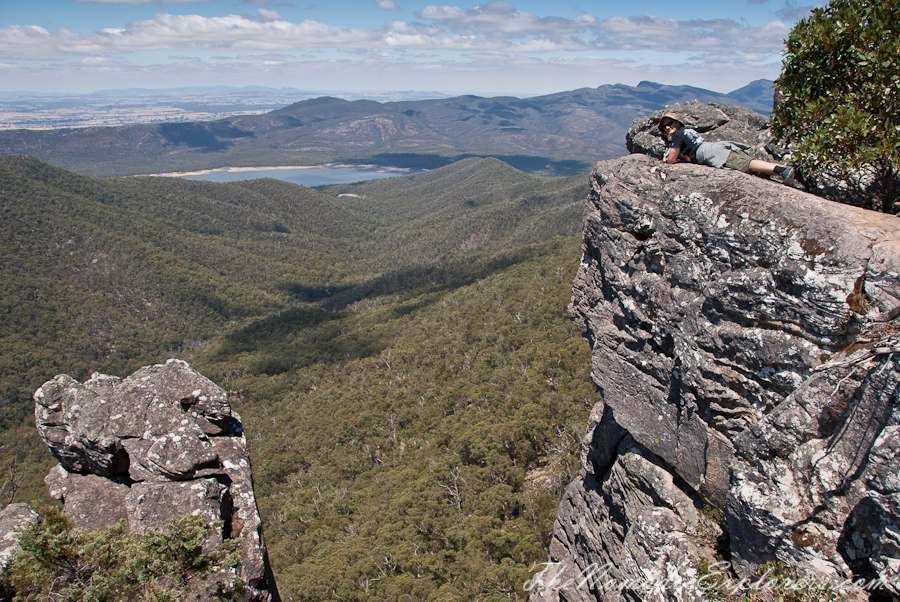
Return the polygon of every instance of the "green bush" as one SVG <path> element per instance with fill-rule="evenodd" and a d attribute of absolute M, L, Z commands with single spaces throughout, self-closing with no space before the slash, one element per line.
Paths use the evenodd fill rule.
<path fill-rule="evenodd" d="M 900 4 L 878 0 L 832 0 L 826 7 L 814 9 L 811 15 L 797 24 L 786 41 L 782 75 L 775 81 L 783 99 L 772 119 L 773 133 L 794 143 L 794 151 L 800 162 L 811 175 L 825 175 L 844 182 L 859 190 L 874 182 L 880 204 L 870 197 L 865 204 L 870 208 L 894 214 L 898 193 L 897 178 L 900 165 L 900 12 Z"/>
<path fill-rule="evenodd" d="M 211 554 L 204 554 L 203 545 L 212 529 L 221 528 L 219 524 L 207 525 L 202 516 L 186 516 L 177 518 L 165 528 L 142 535 L 128 533 L 123 521 L 109 528 L 95 531 L 85 531 L 75 528 L 68 516 L 56 507 L 47 507 L 37 524 L 21 532 L 18 549 L 3 576 L 3 599 L 15 602 L 27 602 L 52 599 L 67 602 L 115 602 L 132 601 L 177 602 L 190 599 L 192 593 L 215 589 L 214 599 L 227 600 L 237 599 L 243 591 L 243 583 L 238 575 L 241 562 L 241 553 L 234 540 L 227 540 Z"/>

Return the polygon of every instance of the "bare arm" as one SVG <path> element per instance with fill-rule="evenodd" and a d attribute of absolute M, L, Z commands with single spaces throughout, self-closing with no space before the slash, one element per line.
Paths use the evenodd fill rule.
<path fill-rule="evenodd" d="M 691 162 L 689 157 L 682 153 L 680 149 L 671 148 L 667 150 L 667 151 L 663 159 L 665 163 L 670 164 L 675 164 L 680 160 L 686 162 Z"/>

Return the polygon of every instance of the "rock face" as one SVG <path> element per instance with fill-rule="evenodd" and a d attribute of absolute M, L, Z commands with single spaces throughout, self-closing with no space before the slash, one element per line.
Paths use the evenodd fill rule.
<path fill-rule="evenodd" d="M 900 599 L 900 330 L 893 320 L 900 311 L 900 219 L 830 202 L 755 176 L 694 165 L 667 165 L 640 153 L 595 166 L 584 221 L 583 255 L 569 311 L 592 349 L 592 378 L 603 398 L 590 417 L 581 476 L 571 484 L 560 505 L 547 568 L 532 581 L 532 600 L 700 600 L 713 582 L 703 571 L 723 559 L 722 579 L 750 577 L 759 564 L 776 559 L 808 579 L 841 583 L 847 599 L 868 599 L 865 591 L 844 581 L 868 580 L 873 600 Z"/>
<path fill-rule="evenodd" d="M 225 538 L 239 538 L 244 552 L 240 577 L 248 584 L 246 600 L 269 602 L 280 600 L 268 561 L 252 484 L 251 470 L 239 416 L 230 409 L 226 392 L 182 361 L 170 360 L 163 365 L 146 366 L 125 379 L 95 374 L 83 384 L 63 374 L 45 383 L 34 395 L 36 427 L 59 463 L 45 479 L 53 497 L 61 500 L 79 528 L 102 529 L 125 519 L 132 532 L 143 533 L 167 523 L 179 515 L 201 513 L 210 521 L 223 520 L 223 531 L 211 537 L 206 546 L 216 546 Z"/>
<path fill-rule="evenodd" d="M 0 569 L 5 567 L 18 548 L 18 531 L 30 524 L 35 524 L 38 520 L 38 516 L 28 504 L 20 503 L 6 505 L 0 511 Z"/>

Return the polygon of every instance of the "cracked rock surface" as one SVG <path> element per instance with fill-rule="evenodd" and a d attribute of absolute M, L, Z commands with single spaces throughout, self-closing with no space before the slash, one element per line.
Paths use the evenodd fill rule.
<path fill-rule="evenodd" d="M 252 487 L 252 475 L 240 418 L 230 407 L 226 392 L 182 361 L 172 359 L 163 364 L 144 367 L 124 379 L 96 374 L 82 384 L 64 374 L 53 378 L 34 393 L 37 430 L 59 463 L 45 479 L 52 497 L 64 501 L 65 509 L 80 529 L 102 529 L 124 519 L 133 533 L 145 533 L 169 522 L 178 515 L 201 514 L 210 522 L 223 520 L 223 529 L 210 537 L 205 546 L 213 548 L 227 538 L 239 538 L 244 553 L 240 576 L 247 585 L 245 600 L 271 602 L 279 600 L 262 535 L 262 527 Z"/>
<path fill-rule="evenodd" d="M 583 255 L 568 311 L 592 348 L 592 379 L 602 397 L 588 425 L 581 477 L 571 484 L 561 504 L 551 546 L 551 563 L 532 583 L 532 600 L 693 600 L 704 594 L 697 570 L 706 561 L 729 560 L 734 579 L 749 576 L 758 565 L 774 559 L 820 580 L 880 580 L 886 584 L 880 595 L 900 597 L 900 458 L 900 329 L 891 321 L 900 305 L 900 219 L 825 200 L 756 176 L 694 165 L 668 165 L 642 154 L 596 164 L 584 217 Z M 867 599 L 868 593 L 852 586 L 845 591 L 851 599 Z M 606 580 L 583 578 L 603 566 Z M 703 517 L 718 516 L 711 526 Z"/>

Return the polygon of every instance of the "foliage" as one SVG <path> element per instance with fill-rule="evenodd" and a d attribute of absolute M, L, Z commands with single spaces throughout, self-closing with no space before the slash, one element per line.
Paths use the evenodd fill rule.
<path fill-rule="evenodd" d="M 244 187 L 167 179 L 90 180 L 27 158 L 6 157 L 0 168 L 0 203 L 5 216 L 0 225 L 0 280 L 5 288 L 0 304 L 0 397 L 10 403 L 28 400 L 37 386 L 58 373 L 67 372 L 82 380 L 94 370 L 121 375 L 167 353 L 178 353 L 214 336 L 217 331 L 232 322 L 258 317 L 278 308 L 282 282 L 340 267 L 344 243 L 336 243 L 331 230 L 316 232 L 317 219 L 329 223 L 354 217 L 354 212 L 339 201 L 297 186 L 289 204 L 276 193 L 255 193 Z"/>
<path fill-rule="evenodd" d="M 826 7 L 813 9 L 812 14 L 794 27 L 786 42 L 782 75 L 775 81 L 783 100 L 772 117 L 773 133 L 794 143 L 795 153 L 809 174 L 821 174 L 846 181 L 858 189 L 874 181 L 880 202 L 868 201 L 869 207 L 893 214 L 899 193 L 897 178 L 900 167 L 900 4 L 878 0 L 832 0 Z"/>
<path fill-rule="evenodd" d="M 128 533 L 123 522 L 106 529 L 88 532 L 74 528 L 68 516 L 55 506 L 46 507 L 37 524 L 22 531 L 19 540 L 19 547 L 3 576 L 6 599 L 15 602 L 26 602 L 50 599 L 75 602 L 112 602 L 135 601 L 176 602 L 188 600 L 192 594 L 216 588 L 214 598 L 222 600 L 238 599 L 243 591 L 243 584 L 237 574 L 240 564 L 241 553 L 233 540 L 227 540 L 211 554 L 203 553 L 203 545 L 212 530 L 221 528 L 220 524 L 206 525 L 203 516 L 179 517 L 164 528 L 142 535 Z"/>
<path fill-rule="evenodd" d="M 0 407 L 0 466 L 28 467 L 16 495 L 0 501 L 31 501 L 47 495 L 41 480 L 53 463 L 29 421 L 31 392 L 59 372 L 84 380 L 94 370 L 124 377 L 139 366 L 175 356 L 189 361 L 202 373 L 229 389 L 231 402 L 242 416 L 253 462 L 255 487 L 275 576 L 284 599 L 449 600 L 522 598 L 532 563 L 545 559 L 560 494 L 579 469 L 580 441 L 593 397 L 587 347 L 565 312 L 579 258 L 580 219 L 588 178 L 546 180 L 530 176 L 494 159 L 469 159 L 421 175 L 313 190 L 273 180 L 218 184 L 161 178 L 90 180 L 22 156 L 0 158 L 0 208 L 6 216 L 0 227 L 0 275 L 6 287 L 0 308 L 0 383 L 6 403 Z M 336 196 L 344 191 L 361 195 L 352 202 Z"/>
<path fill-rule="evenodd" d="M 580 334 L 563 311 L 577 264 L 577 237 L 541 243 L 523 261 L 462 286 L 359 301 L 325 323 L 285 323 L 241 337 L 239 349 L 226 340 L 218 353 L 194 364 L 244 396 L 237 406 L 249 432 L 270 434 L 251 438 L 259 504 L 266 521 L 266 534 L 281 593 L 287 599 L 397 600 L 405 593 L 418 600 L 506 599 L 524 595 L 521 585 L 529 578 L 528 567 L 545 559 L 558 497 L 579 469 L 580 440 L 592 402 L 588 355 Z M 225 371 L 237 369 L 241 375 L 229 379 Z"/>
<path fill-rule="evenodd" d="M 592 395 L 584 343 L 563 312 L 577 260 L 577 239 L 572 237 L 519 252 L 508 264 L 477 274 L 478 261 L 463 282 L 434 286 L 405 278 L 406 290 L 373 288 L 338 314 L 310 310 L 286 312 L 227 337 L 207 360 L 198 352 L 196 366 L 245 396 L 238 406 L 250 432 L 269 434 L 251 446 L 270 553 L 282 592 L 289 599 L 393 599 L 408 591 L 417 599 L 432 599 L 449 586 L 458 599 L 505 597 L 518 593 L 528 565 L 545 557 L 558 496 L 578 469 L 577 450 Z"/>

